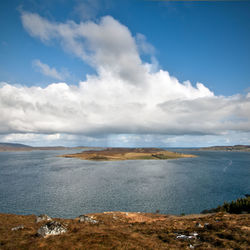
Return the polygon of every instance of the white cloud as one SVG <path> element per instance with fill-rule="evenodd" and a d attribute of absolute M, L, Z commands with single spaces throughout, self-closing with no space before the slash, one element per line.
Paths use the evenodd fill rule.
<path fill-rule="evenodd" d="M 97 14 L 100 10 L 102 7 L 101 3 L 100 5 L 100 0 L 81 0 L 81 1 L 77 3 L 73 11 L 75 15 L 76 14 L 77 15 L 83 20 L 94 18 L 95 18 Z"/>
<path fill-rule="evenodd" d="M 50 22 L 36 14 L 22 12 L 22 22 L 29 34 L 46 42 L 56 39 L 61 45 L 63 49 L 87 62 L 96 69 L 97 75 L 88 75 L 86 81 L 80 82 L 78 86 L 72 86 L 65 83 L 51 84 L 45 88 L 35 87 L 16 86 L 5 83 L 0 84 L 0 108 L 1 112 L 0 123 L 0 133 L 63 134 L 78 134 L 82 136 L 96 136 L 118 134 L 132 134 L 134 139 L 134 134 L 149 135 L 208 135 L 218 134 L 223 136 L 232 133 L 250 133 L 250 94 L 244 95 L 235 95 L 230 97 L 216 96 L 202 84 L 198 82 L 195 87 L 188 81 L 181 83 L 164 70 L 152 71 L 153 65 L 142 61 L 138 52 L 140 45 L 135 39 L 127 28 L 112 17 L 104 17 L 98 22 L 82 22 L 78 24 L 72 21 L 61 23 Z M 146 44 L 145 37 L 141 37 L 142 45 Z M 121 136 L 120 140 L 126 142 L 126 137 Z M 115 138 L 119 141 L 119 135 Z"/>
<path fill-rule="evenodd" d="M 110 16 L 103 17 L 99 23 L 89 22 L 82 22 L 78 25 L 73 21 L 69 21 L 65 23 L 60 23 L 50 22 L 36 14 L 23 12 L 21 17 L 24 28 L 28 31 L 31 36 L 40 38 L 43 42 L 47 42 L 53 39 L 58 39 L 62 47 L 69 52 L 80 58 L 94 67 L 100 75 L 113 73 L 111 74 L 130 83 L 135 84 L 146 82 L 145 75 L 147 71 L 146 65 L 143 65 L 137 50 L 137 46 L 135 41 L 127 27 L 121 24 Z"/>
<path fill-rule="evenodd" d="M 146 38 L 143 34 L 137 33 L 135 39 L 136 37 L 136 42 L 138 46 L 139 50 L 141 50 L 141 52 L 146 54 L 153 55 L 155 54 L 155 49 L 151 44 L 147 42 Z"/>
<path fill-rule="evenodd" d="M 34 67 L 38 70 L 43 74 L 52 78 L 60 80 L 64 80 L 64 79 L 69 77 L 69 73 L 65 70 L 61 72 L 59 72 L 54 68 L 52 68 L 48 65 L 44 63 L 43 63 L 39 60 L 34 60 L 32 63 L 33 67 Z"/>

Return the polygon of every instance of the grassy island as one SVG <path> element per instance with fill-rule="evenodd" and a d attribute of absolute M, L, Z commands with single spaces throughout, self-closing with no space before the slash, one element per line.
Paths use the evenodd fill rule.
<path fill-rule="evenodd" d="M 79 158 L 84 160 L 103 161 L 109 161 L 132 160 L 163 160 L 168 159 L 187 158 L 196 157 L 195 155 L 185 154 L 173 152 L 157 148 L 106 148 L 108 149 L 100 150 L 94 150 L 84 151 L 80 153 L 62 155 L 62 157 L 75 158 Z"/>

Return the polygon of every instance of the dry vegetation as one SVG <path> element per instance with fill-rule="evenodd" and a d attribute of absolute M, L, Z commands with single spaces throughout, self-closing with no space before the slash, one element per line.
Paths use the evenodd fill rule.
<path fill-rule="evenodd" d="M 80 153 L 72 154 L 62 155 L 62 157 L 75 158 L 79 158 L 84 160 L 105 161 L 109 161 L 130 160 L 148 160 L 152 159 L 157 160 L 169 159 L 173 159 L 189 157 L 195 157 L 194 155 L 190 155 L 173 152 L 167 151 L 162 149 L 152 148 L 108 148 L 104 150 L 94 150 L 84 151 Z"/>
<path fill-rule="evenodd" d="M 250 241 L 250 219 L 249 214 L 242 214 L 238 215 L 221 213 L 204 215 L 174 216 L 155 214 L 114 212 L 109 212 L 98 214 L 92 214 L 93 218 L 99 222 L 95 224 L 85 222 L 81 222 L 77 219 L 53 219 L 67 226 L 68 231 L 62 235 L 52 236 L 46 238 L 38 237 L 37 232 L 38 228 L 46 222 L 42 222 L 36 223 L 36 217 L 32 215 L 25 216 L 5 214 L 0 214 L 0 249 L 188 249 L 192 248 L 199 249 L 249 249 Z M 192 235 L 195 231 L 199 236 L 189 239 L 178 239 L 177 235 Z M 19 225 L 24 225 L 23 229 L 12 231 L 11 229 Z"/>

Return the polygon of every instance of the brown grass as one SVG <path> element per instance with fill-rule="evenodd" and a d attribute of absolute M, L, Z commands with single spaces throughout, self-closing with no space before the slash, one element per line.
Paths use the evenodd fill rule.
<path fill-rule="evenodd" d="M 86 222 L 81 223 L 76 219 L 54 219 L 63 223 L 67 223 L 68 232 L 61 235 L 42 238 L 36 235 L 38 228 L 46 222 L 35 223 L 35 215 L 24 216 L 7 214 L 0 214 L 0 249 L 190 249 L 190 243 L 197 249 L 249 249 L 250 243 L 250 216 L 246 214 L 238 215 L 227 214 L 221 213 L 204 215 L 175 216 L 156 214 L 114 212 L 91 214 L 100 223 L 96 224 L 90 224 Z M 194 232 L 198 233 L 197 239 L 182 240 L 175 238 L 179 234 L 183 234 L 188 235 Z M 24 229 L 16 231 L 10 229 L 22 224 Z M 201 224 L 201 229 L 196 226 L 197 222 Z M 210 223 L 206 228 L 203 227 L 205 223 Z"/>
<path fill-rule="evenodd" d="M 191 155 L 183 154 L 155 148 L 108 148 L 104 150 L 96 150 L 84 151 L 80 153 L 72 154 L 62 155 L 62 157 L 73 158 L 79 158 L 84 160 L 107 161 L 131 160 L 149 160 L 151 159 L 156 160 L 173 159 L 189 157 L 196 157 L 195 155 Z"/>

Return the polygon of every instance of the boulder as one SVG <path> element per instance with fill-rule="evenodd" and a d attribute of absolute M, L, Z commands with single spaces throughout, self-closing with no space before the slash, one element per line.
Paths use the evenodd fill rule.
<path fill-rule="evenodd" d="M 79 218 L 79 222 L 88 222 L 92 224 L 94 224 L 98 223 L 98 221 L 89 216 L 84 215 L 80 215 Z"/>
<path fill-rule="evenodd" d="M 45 214 L 42 214 L 36 217 L 36 222 L 38 223 L 42 221 L 52 221 L 51 217 L 49 217 L 49 216 Z"/>
<path fill-rule="evenodd" d="M 59 235 L 63 233 L 67 232 L 67 230 L 65 226 L 58 222 L 54 221 L 49 221 L 51 222 L 48 222 L 44 225 L 39 228 L 37 233 L 39 236 L 46 237 L 52 235 Z"/>
<path fill-rule="evenodd" d="M 192 233 L 188 235 L 181 234 L 176 236 L 176 240 L 177 239 L 185 240 L 196 239 L 198 235 L 199 234 L 195 232 L 193 233 Z"/>

